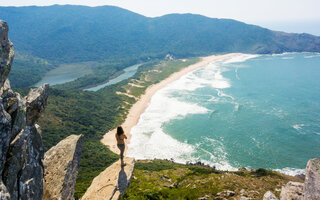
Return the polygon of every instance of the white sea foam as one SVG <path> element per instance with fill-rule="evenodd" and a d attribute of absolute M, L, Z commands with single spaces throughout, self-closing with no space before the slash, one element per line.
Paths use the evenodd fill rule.
<path fill-rule="evenodd" d="M 217 89 L 217 95 L 220 97 L 227 97 L 233 100 L 234 100 L 234 97 L 230 95 L 225 94 L 222 90 Z"/>
<path fill-rule="evenodd" d="M 238 68 L 235 68 L 235 73 L 237 80 L 241 80 L 240 79 L 238 72 Z"/>
<path fill-rule="evenodd" d="M 223 89 L 231 87 L 230 81 L 226 78 L 222 76 L 222 73 L 229 70 L 222 65 L 230 63 L 242 62 L 251 58 L 257 57 L 257 55 L 249 55 L 243 54 L 231 58 L 213 62 L 201 69 L 189 73 L 185 75 L 178 80 L 168 85 L 164 88 L 158 91 L 152 98 L 145 112 L 141 115 L 138 123 L 131 131 L 132 137 L 128 148 L 127 155 L 139 159 L 153 159 L 153 158 L 168 159 L 173 158 L 176 162 L 199 161 L 215 166 L 219 169 L 224 170 L 236 170 L 226 160 L 224 152 L 223 145 L 217 145 L 216 152 L 210 152 L 202 148 L 204 152 L 210 155 L 211 160 L 204 160 L 199 157 L 195 157 L 195 154 L 200 150 L 186 141 L 178 141 L 163 131 L 162 127 L 164 123 L 174 119 L 181 119 L 190 114 L 202 114 L 210 112 L 206 108 L 193 103 L 183 101 L 177 98 L 173 97 L 173 93 L 178 91 L 187 93 L 203 87 L 211 87 L 216 89 L 218 93 L 218 97 L 212 96 L 211 101 L 218 101 L 219 97 L 226 97 L 234 100 L 233 97 L 224 93 Z"/>
<path fill-rule="evenodd" d="M 296 124 L 292 126 L 293 128 L 297 130 L 301 130 L 303 126 L 306 126 L 303 124 Z"/>
<path fill-rule="evenodd" d="M 288 175 L 293 176 L 301 174 L 305 174 L 305 169 L 299 169 L 287 167 L 286 168 L 280 169 L 276 169 L 272 170 L 275 171 Z"/>
<path fill-rule="evenodd" d="M 249 59 L 255 58 L 260 56 L 261 55 L 249 54 L 239 54 L 241 55 L 234 56 L 224 61 L 225 64 L 234 63 L 243 62 Z"/>
<path fill-rule="evenodd" d="M 292 59 L 294 59 L 294 57 L 282 57 L 281 59 L 287 60 Z"/>
<path fill-rule="evenodd" d="M 197 149 L 210 156 L 210 160 L 206 160 L 200 159 L 201 162 L 207 165 L 213 166 L 217 169 L 219 170 L 230 171 L 237 171 L 237 168 L 233 167 L 227 160 L 227 154 L 224 148 L 224 146 L 222 142 L 208 137 L 201 137 L 201 141 L 195 145 Z M 206 146 L 204 145 L 210 146 L 213 150 L 213 152 L 211 152 L 200 146 Z"/>
<path fill-rule="evenodd" d="M 231 87 L 230 80 L 222 76 L 222 73 L 229 70 L 223 65 L 231 63 L 243 62 L 250 59 L 260 56 L 258 55 L 242 54 L 241 55 L 237 55 L 230 58 L 221 60 L 215 61 L 209 64 L 205 67 L 201 69 L 191 72 L 182 77 L 178 80 L 168 86 L 173 90 L 184 90 L 193 91 L 200 88 L 206 87 L 210 87 L 218 89 L 223 89 Z M 239 68 L 239 66 L 236 67 Z"/>
<path fill-rule="evenodd" d="M 173 119 L 179 119 L 184 117 L 189 114 L 199 114 L 209 112 L 206 108 L 199 106 L 195 104 L 178 101 L 177 99 L 168 97 L 169 94 L 173 86 L 162 89 L 153 96 L 149 105 L 146 110 L 141 116 L 138 123 L 131 131 L 132 137 L 127 154 L 138 159 L 150 159 L 154 158 L 169 159 L 173 158 L 178 161 L 183 161 L 185 157 L 190 157 L 194 150 L 193 146 L 184 142 L 177 141 L 162 130 L 162 124 Z"/>
<path fill-rule="evenodd" d="M 313 58 L 318 56 L 313 55 L 311 56 L 304 56 L 304 58 Z"/>
<path fill-rule="evenodd" d="M 320 55 L 320 54 L 314 54 L 316 55 L 304 56 L 304 58 L 310 58 L 319 57 Z"/>
<path fill-rule="evenodd" d="M 271 54 L 273 56 L 280 56 L 289 55 L 296 54 L 299 52 L 283 52 L 285 53 Z M 300 51 L 299 53 L 301 53 Z"/>
<path fill-rule="evenodd" d="M 235 103 L 234 110 L 235 111 L 239 111 L 239 107 L 240 107 L 239 103 Z"/>

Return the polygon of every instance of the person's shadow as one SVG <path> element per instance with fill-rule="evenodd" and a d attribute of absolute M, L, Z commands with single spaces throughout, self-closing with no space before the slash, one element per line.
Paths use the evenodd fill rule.
<path fill-rule="evenodd" d="M 124 167 L 121 167 L 121 169 L 119 173 L 118 180 L 118 188 L 120 192 L 120 194 L 123 194 L 125 190 L 126 190 L 128 185 L 127 176 L 124 170 Z"/>

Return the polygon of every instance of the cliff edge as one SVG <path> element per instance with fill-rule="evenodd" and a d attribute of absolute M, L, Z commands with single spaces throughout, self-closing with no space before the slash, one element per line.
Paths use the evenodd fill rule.
<path fill-rule="evenodd" d="M 0 199 L 42 199 L 43 177 L 44 168 L 42 162 L 44 154 L 43 146 L 41 138 L 39 126 L 35 124 L 44 108 L 47 102 L 49 85 L 45 84 L 36 89 L 31 89 L 27 97 L 21 98 L 20 94 L 12 91 L 8 77 L 12 64 L 14 56 L 14 50 L 13 45 L 8 38 L 8 26 L 6 22 L 0 20 L 0 42 L 1 46 L 0 67 L 0 150 L 0 188 Z"/>
<path fill-rule="evenodd" d="M 53 147 L 44 155 L 44 151 L 40 128 L 36 123 L 46 106 L 49 92 L 49 85 L 45 84 L 40 87 L 35 89 L 31 89 L 27 96 L 22 98 L 19 93 L 14 92 L 11 88 L 8 78 L 14 57 L 14 48 L 8 37 L 8 24 L 0 19 L 0 121 L 0 200 L 20 200 L 29 199 L 39 200 L 43 198 L 43 194 L 51 199 L 73 199 L 74 188 L 80 162 L 83 137 L 82 135 L 77 136 L 73 135 L 60 142 L 57 146 Z"/>

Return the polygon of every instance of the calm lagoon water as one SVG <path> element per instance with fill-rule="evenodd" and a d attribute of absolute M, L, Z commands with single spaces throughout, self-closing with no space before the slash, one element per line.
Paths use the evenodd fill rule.
<path fill-rule="evenodd" d="M 137 70 L 142 64 L 137 64 L 132 66 L 131 66 L 124 69 L 124 73 L 117 77 L 105 83 L 91 88 L 85 89 L 87 91 L 96 91 L 105 87 L 111 85 L 115 84 L 131 77 L 135 74 Z"/>
<path fill-rule="evenodd" d="M 51 85 L 61 84 L 75 80 L 87 74 L 89 74 L 93 73 L 91 69 L 91 67 L 98 65 L 98 63 L 94 62 L 84 62 L 84 63 L 64 64 L 48 72 L 44 77 L 42 77 L 44 78 L 33 86 L 38 87 L 45 83 L 47 83 Z"/>
<path fill-rule="evenodd" d="M 51 85 L 62 84 L 68 82 L 73 81 L 87 74 L 89 74 L 93 73 L 92 69 L 91 68 L 95 66 L 99 65 L 99 63 L 93 62 L 84 62 L 86 63 L 66 64 L 62 65 L 57 68 L 50 71 L 46 74 L 42 80 L 35 84 L 35 87 L 38 87 L 45 83 L 47 83 Z M 96 91 L 105 87 L 111 85 L 115 84 L 123 80 L 127 79 L 131 77 L 135 74 L 137 70 L 142 64 L 138 64 L 131 66 L 124 69 L 124 73 L 117 77 L 107 82 L 91 88 L 85 89 L 83 90 L 90 91 Z"/>
<path fill-rule="evenodd" d="M 190 73 L 159 91 L 154 95 L 147 109 L 141 116 L 139 122 L 132 130 L 132 139 L 129 145 L 128 155 L 140 159 L 164 158 L 168 159 L 172 158 L 179 162 L 194 161 L 201 161 L 224 170 L 234 170 L 241 167 L 256 168 L 264 168 L 281 171 L 291 175 L 303 172 L 309 158 L 320 157 L 320 54 L 312 53 L 291 53 L 278 55 L 241 55 L 211 63 L 206 67 Z"/>

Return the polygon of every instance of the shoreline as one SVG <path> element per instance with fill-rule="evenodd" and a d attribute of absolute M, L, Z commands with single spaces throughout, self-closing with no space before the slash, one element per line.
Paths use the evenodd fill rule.
<path fill-rule="evenodd" d="M 140 115 L 144 112 L 148 105 L 152 97 L 155 93 L 169 84 L 177 80 L 188 73 L 198 69 L 206 66 L 210 63 L 218 60 L 231 57 L 237 55 L 241 55 L 241 53 L 228 53 L 230 54 L 217 55 L 213 55 L 205 57 L 201 57 L 199 62 L 188 66 L 179 71 L 172 74 L 170 76 L 156 84 L 150 86 L 146 89 L 145 93 L 141 96 L 137 102 L 132 105 L 126 118 L 124 122 L 121 126 L 123 127 L 124 131 L 128 138 L 125 144 L 129 144 L 132 136 L 130 132 L 132 128 L 137 124 L 140 118 Z M 100 141 L 105 145 L 113 152 L 117 154 L 121 154 L 117 146 L 115 138 L 116 129 L 113 129 L 105 134 Z M 126 145 L 126 151 L 128 146 Z"/>

